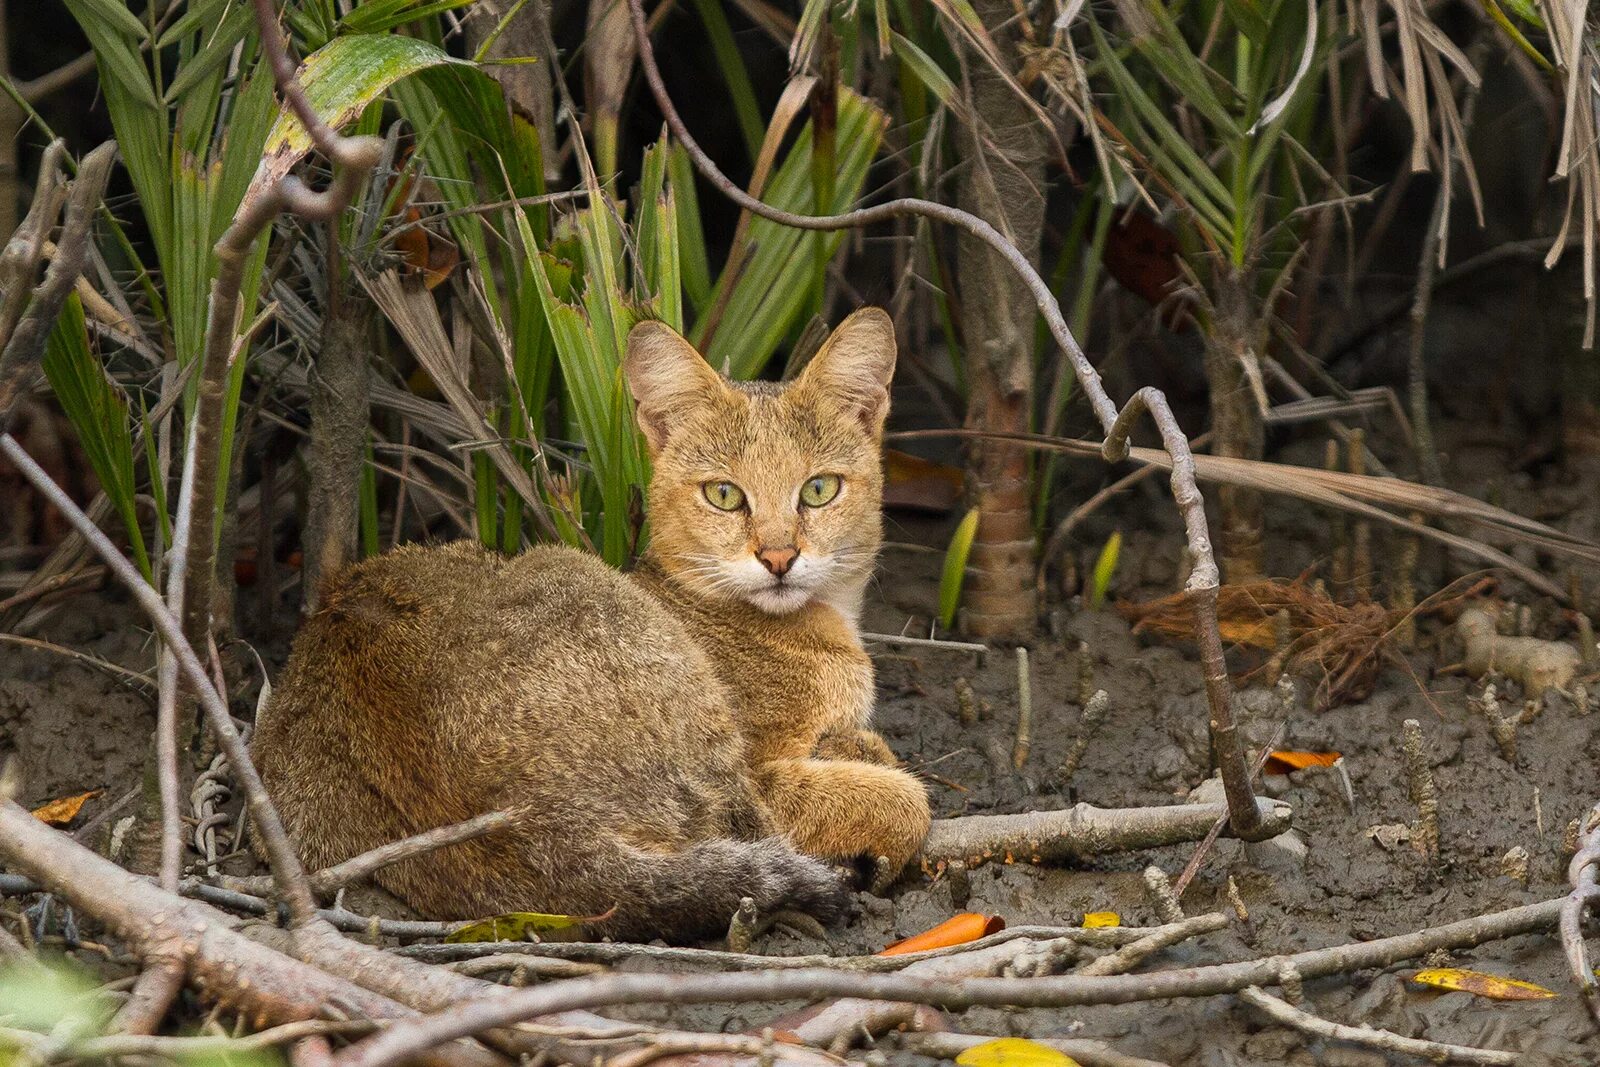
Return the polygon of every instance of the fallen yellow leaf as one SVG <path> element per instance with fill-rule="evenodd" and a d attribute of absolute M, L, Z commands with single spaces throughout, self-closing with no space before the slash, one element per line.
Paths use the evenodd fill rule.
<path fill-rule="evenodd" d="M 526 940 L 528 934 L 555 931 L 587 923 L 600 922 L 614 914 L 615 908 L 605 914 L 596 916 L 579 916 L 537 913 L 509 913 L 471 922 L 457 929 L 445 938 L 446 943 L 470 943 Z"/>
<path fill-rule="evenodd" d="M 1559 996 L 1556 992 L 1535 984 L 1515 979 L 1458 968 L 1441 968 L 1421 971 L 1412 976 L 1412 981 L 1437 988 L 1455 991 L 1462 991 L 1497 1000 L 1531 1000 L 1550 999 Z"/>
<path fill-rule="evenodd" d="M 1083 916 L 1082 927 L 1086 929 L 1113 928 L 1120 927 L 1120 917 L 1118 913 L 1110 911 L 1088 912 Z"/>
<path fill-rule="evenodd" d="M 1078 1067 L 1077 1061 L 1060 1051 L 1037 1042 L 1020 1038 L 1000 1038 L 964 1049 L 955 1059 L 955 1063 L 964 1067 Z"/>
<path fill-rule="evenodd" d="M 103 788 L 76 795 L 53 800 L 34 810 L 33 815 L 50 826 L 65 827 L 73 821 L 87 802 L 103 794 Z"/>
<path fill-rule="evenodd" d="M 1341 758 L 1341 752 L 1310 752 L 1280 750 L 1271 752 L 1264 766 L 1268 773 L 1285 773 L 1310 767 L 1324 767 L 1331 766 Z"/>

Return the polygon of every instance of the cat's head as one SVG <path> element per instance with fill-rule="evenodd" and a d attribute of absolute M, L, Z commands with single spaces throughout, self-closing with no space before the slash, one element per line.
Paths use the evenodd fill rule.
<path fill-rule="evenodd" d="M 649 493 L 652 557 L 677 583 L 710 598 L 740 600 L 771 614 L 787 614 L 817 599 L 853 612 L 871 572 L 881 538 L 881 442 L 896 354 L 893 325 L 882 309 L 865 308 L 846 318 L 793 383 L 732 382 L 716 372 L 687 341 L 661 322 L 642 322 L 630 334 L 624 370 L 655 467 Z"/>

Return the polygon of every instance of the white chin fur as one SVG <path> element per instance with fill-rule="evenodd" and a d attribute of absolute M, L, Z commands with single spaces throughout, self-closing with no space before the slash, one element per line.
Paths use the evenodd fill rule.
<path fill-rule="evenodd" d="M 783 615 L 791 613 L 804 605 L 811 597 L 811 591 L 792 585 L 772 585 L 766 588 L 748 591 L 745 595 L 746 600 L 760 610 L 773 615 Z"/>

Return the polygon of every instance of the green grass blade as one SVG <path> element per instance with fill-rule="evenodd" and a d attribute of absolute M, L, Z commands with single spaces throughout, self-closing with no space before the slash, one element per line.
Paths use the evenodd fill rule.
<path fill-rule="evenodd" d="M 90 349 L 82 306 L 76 293 L 70 293 L 50 334 L 42 364 L 51 388 L 77 432 L 84 451 L 104 493 L 125 525 L 136 564 L 147 579 L 152 577 L 151 563 L 138 521 L 133 450 L 133 430 L 126 403 Z"/>
<path fill-rule="evenodd" d="M 1093 611 L 1098 610 L 1104 605 L 1107 592 L 1117 569 L 1122 541 L 1121 531 L 1114 531 L 1103 546 L 1093 569 L 1088 598 L 1088 608 Z"/>
<path fill-rule="evenodd" d="M 679 243 L 679 260 L 684 289 L 691 305 L 699 312 L 711 298 L 712 282 L 692 163 L 681 146 L 673 144 L 670 149 L 668 168 L 677 217 L 676 221 Z"/>
<path fill-rule="evenodd" d="M 958 525 L 946 550 L 939 588 L 939 624 L 946 630 L 953 629 L 962 591 L 968 559 L 980 520 L 980 511 L 974 507 L 966 514 Z"/>
<path fill-rule="evenodd" d="M 704 26 L 718 66 L 728 91 L 746 148 L 751 162 L 757 158 L 764 135 L 765 127 L 749 74 L 719 0 L 694 0 L 694 6 Z"/>

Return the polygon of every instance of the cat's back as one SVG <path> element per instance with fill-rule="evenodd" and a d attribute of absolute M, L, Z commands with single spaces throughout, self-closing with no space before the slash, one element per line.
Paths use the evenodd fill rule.
<path fill-rule="evenodd" d="M 545 732 L 564 715 L 583 714 L 591 731 L 615 714 L 630 720 L 699 684 L 712 672 L 682 624 L 634 580 L 594 556 L 565 546 L 541 545 L 509 558 L 467 540 L 438 546 L 406 546 L 352 566 L 330 580 L 318 610 L 304 622 L 267 719 L 361 715 L 368 709 L 398 730 L 402 720 L 443 733 L 479 733 L 487 747 L 498 748 L 504 735 L 520 733 L 524 714 L 535 714 Z"/>
<path fill-rule="evenodd" d="M 740 772 L 742 750 L 725 689 L 686 629 L 635 581 L 590 555 L 562 546 L 539 546 L 512 558 L 494 554 L 471 542 L 406 548 L 356 564 L 330 581 L 319 610 L 306 620 L 253 741 L 265 782 L 288 810 L 330 807 L 334 798 L 320 795 L 338 780 L 368 790 L 392 810 L 410 809 L 405 832 L 466 818 L 495 807 L 580 792 L 590 805 L 621 803 L 633 795 L 641 775 L 658 782 L 694 779 L 684 788 L 704 801 Z"/>

